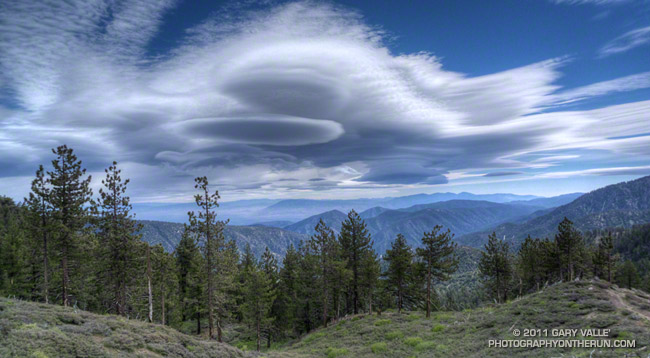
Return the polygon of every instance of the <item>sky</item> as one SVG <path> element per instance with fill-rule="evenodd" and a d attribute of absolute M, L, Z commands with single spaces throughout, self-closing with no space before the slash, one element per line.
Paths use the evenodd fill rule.
<path fill-rule="evenodd" d="M 650 0 L 373 1 L 239 1 L 109 0 L 47 1 L 5 0 L 0 3 L 0 194 L 20 199 L 26 195 L 37 167 L 54 159 L 50 149 L 65 143 L 74 149 L 99 188 L 103 170 L 115 160 L 128 178 L 131 201 L 142 203 L 190 202 L 194 193 L 193 178 L 205 175 L 224 200 L 301 198 L 328 199 L 395 196 L 440 192 L 509 193 L 547 196 L 586 191 L 650 174 Z"/>

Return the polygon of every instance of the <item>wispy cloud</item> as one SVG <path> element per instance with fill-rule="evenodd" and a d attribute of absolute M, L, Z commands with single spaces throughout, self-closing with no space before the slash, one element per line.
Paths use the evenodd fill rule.
<path fill-rule="evenodd" d="M 580 5 L 586 4 L 597 5 L 614 5 L 629 2 L 632 0 L 549 0 L 552 2 L 557 4 Z"/>
<path fill-rule="evenodd" d="M 606 81 L 600 82 L 560 92 L 560 93 L 555 96 L 556 104 L 566 104 L 588 99 L 594 97 L 606 95 L 614 93 L 631 91 L 641 89 L 650 88 L 650 72 L 646 72 Z"/>
<path fill-rule="evenodd" d="M 491 173 L 486 176 L 514 175 L 524 169 L 547 167 L 551 164 L 514 159 L 529 154 L 572 148 L 647 155 L 648 137 L 613 140 L 607 138 L 650 132 L 649 103 L 641 102 L 588 111 L 539 112 L 554 104 L 647 86 L 648 74 L 644 73 L 563 92 L 556 82 L 566 61 L 560 57 L 478 77 L 446 70 L 439 58 L 427 53 L 395 55 L 385 46 L 383 32 L 365 23 L 360 15 L 340 7 L 309 2 L 291 3 L 206 21 L 187 31 L 179 46 L 160 58 L 147 58 L 147 45 L 158 33 L 164 13 L 174 6 L 174 2 L 111 2 L 98 1 L 73 3 L 4 1 L 0 7 L 0 70 L 18 108 L 0 110 L 0 177 L 24 177 L 25 189 L 37 164 L 47 162 L 50 148 L 64 142 L 77 149 L 91 171 L 99 171 L 113 159 L 124 162 L 126 175 L 133 177 L 133 195 L 137 200 L 174 201 L 188 196 L 193 175 L 206 175 L 229 191 L 230 197 L 252 195 L 281 197 L 328 190 L 381 189 L 445 183 L 457 173 Z M 571 158 L 555 156 L 554 163 Z"/>
<path fill-rule="evenodd" d="M 639 28 L 628 32 L 616 38 L 605 45 L 600 49 L 599 53 L 601 57 L 604 57 L 628 51 L 634 48 L 650 44 L 650 26 L 647 27 Z"/>

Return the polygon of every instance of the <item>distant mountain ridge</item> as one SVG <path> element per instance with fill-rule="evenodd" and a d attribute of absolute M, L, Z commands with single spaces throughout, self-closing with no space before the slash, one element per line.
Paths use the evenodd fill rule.
<path fill-rule="evenodd" d="M 483 246 L 487 239 L 487 235 L 494 231 L 498 236 L 518 244 L 529 234 L 534 237 L 550 237 L 554 235 L 558 224 L 566 217 L 573 221 L 579 230 L 589 230 L 619 227 L 629 227 L 650 222 L 650 175 L 639 179 L 607 186 L 580 196 L 570 203 L 556 208 L 545 214 L 520 223 L 508 223 L 497 226 L 484 231 L 469 234 L 458 238 L 458 242 L 465 245 L 477 247 Z"/>
<path fill-rule="evenodd" d="M 264 251 L 267 246 L 274 253 L 279 257 L 283 257 L 290 244 L 297 246 L 300 241 L 306 240 L 309 236 L 275 227 L 259 226 L 242 226 L 226 225 L 224 232 L 226 239 L 235 241 L 240 251 L 244 249 L 246 244 L 250 244 L 252 250 L 258 258 Z M 174 250 L 181 238 L 184 228 L 184 224 L 160 221 L 138 220 L 144 226 L 140 232 L 143 240 L 151 244 L 161 244 L 166 251 L 171 252 Z"/>
<path fill-rule="evenodd" d="M 529 205 L 506 203 L 497 203 L 485 201 L 459 200 L 452 200 L 443 202 L 416 205 L 411 207 L 400 209 L 373 208 L 360 214 L 364 219 L 374 242 L 374 246 L 377 252 L 382 253 L 388 248 L 398 233 L 403 234 L 411 246 L 419 246 L 422 234 L 426 231 L 430 231 L 434 226 L 439 224 L 449 229 L 456 235 L 461 235 L 479 230 L 524 215 L 528 215 L 543 208 Z M 341 223 L 348 218 L 346 213 L 336 210 L 332 210 L 315 215 L 283 228 L 285 229 L 308 235 L 314 234 L 314 229 L 320 218 L 337 233 L 340 233 Z"/>
<path fill-rule="evenodd" d="M 538 199 L 545 199 L 531 195 L 520 195 L 504 193 L 498 194 L 474 194 L 466 192 L 459 193 L 445 193 L 419 194 L 399 197 L 370 198 L 335 200 L 294 199 L 281 200 L 277 199 L 258 199 L 222 202 L 218 210 L 221 219 L 230 219 L 230 223 L 234 225 L 251 225 L 259 223 L 286 221 L 294 223 L 314 215 L 333 210 L 337 210 L 345 213 L 352 209 L 360 213 L 372 208 L 381 207 L 385 209 L 399 209 L 424 204 L 454 200 L 480 200 L 500 203 Z M 178 222 L 186 222 L 188 211 L 196 210 L 196 205 L 192 203 L 134 203 L 133 208 L 139 219 Z"/>

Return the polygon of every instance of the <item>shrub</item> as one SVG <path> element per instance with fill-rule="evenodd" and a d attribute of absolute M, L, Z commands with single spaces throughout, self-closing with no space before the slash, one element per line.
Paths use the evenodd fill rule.
<path fill-rule="evenodd" d="M 379 342 L 372 344 L 371 347 L 372 352 L 376 354 L 379 353 L 386 352 L 387 350 L 387 344 L 384 342 Z"/>
<path fill-rule="evenodd" d="M 416 314 L 410 314 L 405 317 L 405 319 L 408 321 L 412 321 L 420 319 L 420 316 Z"/>
<path fill-rule="evenodd" d="M 436 333 L 444 331 L 445 327 L 444 325 L 440 324 L 436 324 L 432 329 L 432 331 Z"/>
<path fill-rule="evenodd" d="M 393 331 L 386 333 L 385 337 L 389 340 L 400 339 L 404 337 L 404 335 L 401 331 L 397 330 L 398 331 Z"/>
<path fill-rule="evenodd" d="M 425 341 L 416 345 L 415 348 L 417 351 L 421 351 L 433 349 L 435 348 L 435 343 L 432 341 Z"/>
<path fill-rule="evenodd" d="M 344 348 L 336 348 L 328 347 L 326 351 L 326 354 L 328 358 L 333 358 L 341 356 L 348 354 L 348 350 Z"/>
<path fill-rule="evenodd" d="M 381 320 L 377 320 L 374 324 L 376 326 L 382 326 L 387 325 L 391 323 L 391 320 L 387 319 L 379 319 Z"/>
<path fill-rule="evenodd" d="M 410 346 L 414 347 L 421 343 L 422 341 L 422 339 L 418 337 L 409 337 L 405 339 L 404 343 Z"/>

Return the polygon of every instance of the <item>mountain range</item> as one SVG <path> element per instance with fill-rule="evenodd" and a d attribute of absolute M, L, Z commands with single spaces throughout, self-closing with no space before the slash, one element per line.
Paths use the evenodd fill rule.
<path fill-rule="evenodd" d="M 333 210 L 344 212 L 354 209 L 359 212 L 378 207 L 389 209 L 399 209 L 421 204 L 427 204 L 452 200 L 481 200 L 499 203 L 518 201 L 524 202 L 528 200 L 539 199 L 547 199 L 531 195 L 499 194 L 475 194 L 463 192 L 459 193 L 446 193 L 420 194 L 398 197 L 371 198 L 336 200 L 290 199 L 284 200 L 262 199 L 221 202 L 218 212 L 221 219 L 229 219 L 233 225 L 250 225 L 267 222 L 297 222 L 310 216 Z M 139 219 L 148 220 L 180 222 L 187 222 L 187 211 L 196 210 L 196 203 L 134 203 L 133 207 Z M 533 204 L 539 207 L 543 205 Z"/>
<path fill-rule="evenodd" d="M 509 221 L 524 220 L 547 210 L 548 202 L 569 201 L 578 193 L 560 198 L 535 198 L 537 206 L 523 200 L 501 203 L 479 200 L 458 200 L 438 201 L 421 203 L 407 207 L 394 209 L 378 206 L 372 207 L 360 212 L 360 216 L 366 221 L 368 229 L 374 240 L 374 247 L 379 254 L 384 252 L 398 233 L 404 234 L 410 245 L 418 246 L 423 233 L 430 230 L 438 224 L 450 229 L 455 235 L 461 235 L 485 229 Z M 341 224 L 347 217 L 346 212 L 334 209 L 314 215 L 294 223 L 283 221 L 262 222 L 247 226 L 227 225 L 225 233 L 226 238 L 235 240 L 241 251 L 249 243 L 256 255 L 260 255 L 267 246 L 278 256 L 283 256 L 289 244 L 297 244 L 314 233 L 314 229 L 320 218 L 338 234 Z M 167 251 L 172 251 L 180 239 L 184 225 L 177 223 L 142 220 L 143 228 L 143 239 L 151 243 L 160 243 Z M 487 197 L 467 193 L 457 194 L 444 193 L 439 195 L 417 196 L 416 202 L 422 202 L 426 196 L 431 200 L 462 196 L 476 198 Z M 299 205 L 292 201 L 283 201 L 279 207 L 296 207 L 304 204 L 307 208 L 317 201 L 305 201 Z M 505 200 L 519 197 L 515 195 L 502 194 L 486 196 L 495 200 Z M 397 203 L 408 203 L 414 201 L 401 199 L 387 204 L 393 206 Z M 325 201 L 326 203 L 335 202 L 339 203 L 344 201 Z M 271 210 L 280 210 L 277 206 Z"/>
<path fill-rule="evenodd" d="M 552 237 L 556 232 L 557 226 L 565 217 L 573 221 L 578 229 L 582 231 L 600 229 L 624 227 L 629 227 L 650 222 L 650 175 L 636 180 L 607 186 L 583 195 L 573 201 L 525 221 L 505 223 L 482 231 L 469 234 L 456 238 L 460 244 L 477 247 L 482 247 L 485 243 L 489 234 L 495 232 L 499 237 L 517 244 L 521 242 L 528 234 L 534 237 Z"/>

